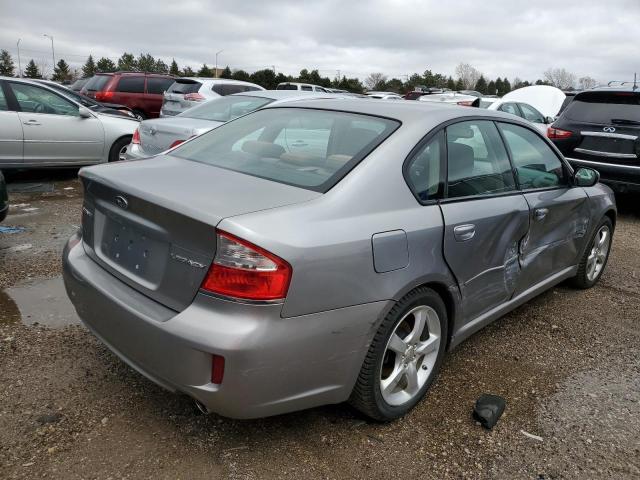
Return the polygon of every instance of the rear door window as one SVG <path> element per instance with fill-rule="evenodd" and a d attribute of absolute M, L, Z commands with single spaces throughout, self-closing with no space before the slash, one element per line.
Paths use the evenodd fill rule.
<path fill-rule="evenodd" d="M 512 124 L 500 123 L 500 128 L 510 153 L 516 171 L 519 184 L 522 189 L 549 188 L 567 184 L 565 173 L 561 161 L 545 141 L 529 129 Z"/>
<path fill-rule="evenodd" d="M 141 76 L 122 76 L 119 81 L 116 90 L 117 92 L 130 93 L 144 93 L 144 88 L 145 78 Z"/>
<path fill-rule="evenodd" d="M 289 84 L 280 84 L 275 88 L 278 90 L 298 90 L 298 86 L 297 85 Z"/>
<path fill-rule="evenodd" d="M 90 91 L 101 91 L 107 84 L 111 80 L 112 76 L 110 75 L 96 75 L 89 80 L 84 87 L 85 90 Z"/>
<path fill-rule="evenodd" d="M 521 103 L 520 102 L 519 106 L 525 119 L 533 123 L 545 123 L 543 115 L 538 111 L 534 108 L 527 104 Z"/>
<path fill-rule="evenodd" d="M 502 105 L 497 109 L 500 111 L 518 116 L 521 116 L 515 103 L 506 103 Z"/>
<path fill-rule="evenodd" d="M 311 91 L 313 90 L 311 86 L 303 85 L 302 87 L 301 85 L 301 90 L 306 91 Z"/>
<path fill-rule="evenodd" d="M 259 89 L 250 85 L 222 83 L 218 83 L 213 85 L 212 90 L 222 96 L 249 91 L 254 91 Z"/>
<path fill-rule="evenodd" d="M 152 94 L 163 94 L 174 82 L 174 80 L 170 78 L 154 77 L 147 77 L 147 93 Z"/>
<path fill-rule="evenodd" d="M 447 148 L 447 196 L 451 198 L 497 194 L 515 190 L 515 181 L 506 150 L 494 123 L 490 121 L 467 121 L 454 124 L 446 128 Z"/>

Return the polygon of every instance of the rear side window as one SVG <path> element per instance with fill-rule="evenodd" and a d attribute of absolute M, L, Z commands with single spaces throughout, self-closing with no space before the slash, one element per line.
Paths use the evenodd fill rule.
<path fill-rule="evenodd" d="M 250 85 L 236 84 L 232 84 L 225 83 L 221 84 L 214 84 L 212 90 L 216 93 L 222 96 L 230 95 L 232 94 L 250 91 L 255 91 L 259 89 L 255 87 Z"/>
<path fill-rule="evenodd" d="M 196 81 L 188 80 L 176 80 L 171 84 L 167 90 L 170 93 L 185 94 L 198 92 L 198 91 L 202 85 L 202 83 Z"/>
<path fill-rule="evenodd" d="M 624 123 L 625 121 L 640 122 L 640 93 L 626 92 L 589 92 L 576 95 L 571 103 L 567 106 L 563 116 L 573 120 L 594 123 L 606 124 Z"/>
<path fill-rule="evenodd" d="M 311 91 L 313 90 L 311 86 L 302 85 L 301 88 L 301 90 L 306 91 Z"/>
<path fill-rule="evenodd" d="M 213 121 L 226 122 L 232 119 L 248 113 L 252 112 L 273 101 L 272 99 L 260 97 L 234 95 L 223 98 L 217 98 L 211 101 L 202 103 L 178 115 L 181 117 L 200 119 Z"/>
<path fill-rule="evenodd" d="M 297 85 L 289 84 L 280 84 L 275 88 L 278 90 L 298 90 L 298 89 Z"/>
<path fill-rule="evenodd" d="M 444 186 L 442 171 L 443 169 L 442 155 L 444 142 L 444 131 L 441 131 L 429 141 L 415 154 L 406 167 L 405 174 L 410 187 L 416 196 L 422 201 L 428 201 L 438 198 L 442 193 Z"/>
<path fill-rule="evenodd" d="M 501 123 L 500 128 L 502 132 L 516 170 L 520 187 L 524 189 L 547 188 L 559 186 L 565 184 L 565 176 L 561 161 L 543 139 L 533 132 L 523 127 L 511 124 Z"/>
<path fill-rule="evenodd" d="M 6 111 L 8 110 L 8 106 L 4 92 L 1 83 L 0 86 L 0 111 Z"/>
<path fill-rule="evenodd" d="M 84 87 L 87 91 L 101 91 L 107 84 L 112 77 L 111 75 L 96 75 L 89 80 Z"/>
<path fill-rule="evenodd" d="M 454 124 L 446 128 L 447 146 L 447 196 L 453 198 L 477 195 L 491 195 L 515 190 L 515 181 L 506 150 L 494 123 L 490 121 L 468 121 Z"/>
<path fill-rule="evenodd" d="M 120 79 L 116 88 L 116 91 L 126 93 L 144 93 L 144 83 L 145 79 L 141 76 L 122 76 Z"/>
<path fill-rule="evenodd" d="M 173 151 L 172 155 L 191 160 L 286 184 L 321 192 L 326 192 L 393 132 L 400 125 L 397 121 L 351 113 L 294 108 L 267 108 L 232 121 L 194 139 Z"/>
<path fill-rule="evenodd" d="M 174 82 L 174 80 L 169 78 L 155 77 L 147 77 L 147 93 L 152 94 L 163 94 Z"/>

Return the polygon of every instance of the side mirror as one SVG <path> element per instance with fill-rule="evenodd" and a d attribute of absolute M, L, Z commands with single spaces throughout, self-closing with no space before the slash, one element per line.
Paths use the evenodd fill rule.
<path fill-rule="evenodd" d="M 78 111 L 80 118 L 92 118 L 93 116 L 91 112 L 88 108 L 80 106 Z"/>
<path fill-rule="evenodd" d="M 551 124 L 555 121 L 555 118 L 550 116 L 546 116 L 548 117 L 545 117 L 545 123 L 550 125 Z"/>
<path fill-rule="evenodd" d="M 585 187 L 589 187 L 593 186 L 598 183 L 600 179 L 600 175 L 597 171 L 590 168 L 580 167 L 574 174 L 574 182 L 576 186 Z"/>

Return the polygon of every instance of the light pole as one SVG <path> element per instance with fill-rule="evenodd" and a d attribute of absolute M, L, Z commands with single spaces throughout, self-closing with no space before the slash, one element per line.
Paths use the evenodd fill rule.
<path fill-rule="evenodd" d="M 225 50 L 221 50 L 215 53 L 215 78 L 218 78 L 218 55 L 224 51 Z"/>
<path fill-rule="evenodd" d="M 55 61 L 54 42 L 53 36 L 51 36 L 47 34 L 43 34 L 43 36 L 49 38 L 51 41 L 52 54 L 53 64 L 53 68 L 52 66 L 55 75 L 55 68 L 56 64 Z"/>
<path fill-rule="evenodd" d="M 19 46 L 21 41 L 20 37 L 17 42 L 17 49 L 19 68 L 19 77 L 22 78 L 21 66 L 20 53 Z"/>

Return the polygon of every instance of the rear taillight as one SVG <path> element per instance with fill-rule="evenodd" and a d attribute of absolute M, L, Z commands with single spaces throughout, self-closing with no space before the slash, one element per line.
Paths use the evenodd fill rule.
<path fill-rule="evenodd" d="M 201 101 L 205 100 L 205 97 L 199 93 L 195 92 L 197 93 L 189 93 L 184 95 L 184 99 L 190 101 Z"/>
<path fill-rule="evenodd" d="M 134 133 L 132 137 L 131 143 L 134 144 L 138 144 L 138 146 L 141 142 L 140 141 L 140 137 L 139 128 L 137 128 Z"/>
<path fill-rule="evenodd" d="M 473 104 L 474 100 L 463 100 L 465 101 L 461 101 L 457 102 L 457 105 L 464 106 L 473 106 Z"/>
<path fill-rule="evenodd" d="M 102 102 L 109 101 L 113 99 L 114 93 L 113 91 L 100 91 L 95 93 L 95 99 Z"/>
<path fill-rule="evenodd" d="M 573 132 L 556 128 L 552 127 L 548 127 L 547 133 L 547 137 L 550 139 L 565 139 L 571 137 L 573 134 Z"/>
<path fill-rule="evenodd" d="M 186 140 L 180 139 L 179 140 L 175 140 L 170 146 L 169 148 L 172 148 L 178 145 L 179 145 L 185 141 Z"/>
<path fill-rule="evenodd" d="M 217 248 L 214 260 L 204 280 L 201 289 L 213 293 L 236 298 L 261 301 L 285 299 L 287 293 L 292 274 L 292 268 L 286 261 L 263 249 L 244 240 L 222 231 L 217 231 Z"/>

